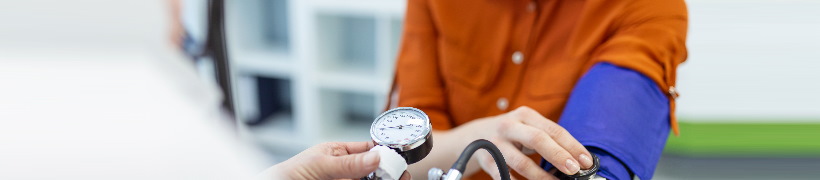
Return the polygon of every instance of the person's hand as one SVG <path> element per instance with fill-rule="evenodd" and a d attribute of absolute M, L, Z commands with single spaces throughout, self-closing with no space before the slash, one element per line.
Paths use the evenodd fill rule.
<path fill-rule="evenodd" d="M 537 153 L 554 165 L 559 170 L 567 174 L 574 174 L 579 171 L 581 167 L 585 169 L 591 167 L 593 163 L 586 148 L 567 132 L 564 128 L 544 117 L 534 110 L 528 107 L 520 107 L 513 111 L 500 115 L 479 119 L 463 125 L 463 129 L 470 132 L 470 136 L 476 139 L 487 139 L 494 143 L 501 151 L 510 168 L 528 179 L 557 179 L 552 175 L 543 169 L 536 163 L 526 155 Z M 482 169 L 494 178 L 498 179 L 499 175 L 497 167 L 490 154 L 485 151 L 479 151 L 475 155 Z"/>
<path fill-rule="evenodd" d="M 317 145 L 310 148 L 283 162 L 273 166 L 261 174 L 262 178 L 287 179 L 356 179 L 367 176 L 370 173 L 375 171 L 378 167 L 380 159 L 378 152 L 367 152 L 374 146 L 373 142 L 330 142 Z M 408 179 L 411 177 L 406 171 L 401 179 Z"/>

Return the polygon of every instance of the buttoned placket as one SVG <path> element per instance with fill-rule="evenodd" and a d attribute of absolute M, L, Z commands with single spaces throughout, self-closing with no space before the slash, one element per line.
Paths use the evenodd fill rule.
<path fill-rule="evenodd" d="M 524 8 L 526 14 L 521 17 L 527 17 L 519 22 L 526 24 L 516 25 L 519 28 L 523 28 L 524 32 L 515 34 L 519 36 L 517 37 L 513 36 L 513 38 L 521 38 L 516 41 L 512 41 L 513 45 L 513 51 L 510 55 L 510 61 L 514 67 L 509 70 L 513 70 L 510 75 L 515 75 L 515 86 L 520 87 L 521 79 L 524 73 L 524 63 L 527 59 L 525 50 L 527 50 L 532 42 L 531 35 L 534 28 L 538 8 L 537 4 L 534 0 L 530 0 Z M 511 96 L 499 97 L 496 101 L 496 105 L 499 110 L 504 111 L 508 111 L 511 104 L 516 94 L 520 91 L 517 87 L 513 92 L 509 92 Z"/>

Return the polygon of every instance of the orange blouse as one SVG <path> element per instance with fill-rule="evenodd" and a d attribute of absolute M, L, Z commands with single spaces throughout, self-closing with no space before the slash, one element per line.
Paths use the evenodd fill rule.
<path fill-rule="evenodd" d="M 607 62 L 639 72 L 652 79 L 661 89 L 669 90 L 671 124 L 675 135 L 679 133 L 674 113 L 675 79 L 677 66 L 685 61 L 687 53 L 685 45 L 688 17 L 684 0 L 433 0 L 408 0 L 404 29 L 392 94 L 397 97 L 392 100 L 395 105 L 419 108 L 428 113 L 435 129 L 449 129 L 478 118 L 501 114 L 521 106 L 529 106 L 551 120 L 557 121 L 576 82 L 591 66 L 599 62 Z"/>

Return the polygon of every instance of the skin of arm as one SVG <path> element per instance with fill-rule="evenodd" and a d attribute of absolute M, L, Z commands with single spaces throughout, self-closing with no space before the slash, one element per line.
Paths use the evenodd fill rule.
<path fill-rule="evenodd" d="M 307 149 L 285 161 L 269 168 L 257 175 L 256 179 L 266 179 L 276 180 L 285 179 L 289 180 L 306 179 L 356 179 L 364 177 L 373 172 L 379 167 L 380 157 L 377 152 L 368 152 L 375 144 L 371 141 L 365 142 L 330 142 L 317 145 Z M 404 180 L 412 179 L 406 171 L 400 179 Z"/>

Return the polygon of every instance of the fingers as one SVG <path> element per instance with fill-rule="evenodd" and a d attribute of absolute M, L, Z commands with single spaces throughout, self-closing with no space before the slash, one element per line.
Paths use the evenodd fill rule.
<path fill-rule="evenodd" d="M 350 154 L 355 154 L 364 152 L 368 151 L 374 147 L 374 143 L 371 141 L 366 141 L 362 142 L 344 142 L 343 144 L 346 148 L 347 153 Z"/>
<path fill-rule="evenodd" d="M 363 177 L 376 170 L 378 166 L 380 158 L 377 152 L 368 152 L 364 153 L 333 157 L 330 157 L 327 163 L 319 163 L 321 167 L 322 171 L 318 171 L 326 174 L 319 177 L 331 177 L 331 179 L 346 178 L 358 178 Z"/>
<path fill-rule="evenodd" d="M 362 142 L 334 142 L 324 143 L 318 146 L 323 147 L 328 151 L 330 155 L 335 156 L 340 156 L 352 154 L 356 154 L 368 151 L 373 147 L 374 147 L 373 142 L 367 141 Z"/>
<path fill-rule="evenodd" d="M 553 123 L 554 125 L 548 127 L 547 132 L 552 138 L 556 142 L 576 158 L 580 163 L 584 169 L 590 168 L 593 164 L 592 160 L 589 157 L 589 153 L 585 147 L 573 137 L 562 127 L 550 121 L 549 123 Z"/>
<path fill-rule="evenodd" d="M 534 110 L 525 106 L 516 109 L 522 122 L 527 125 L 537 128 L 545 132 L 559 145 L 569 152 L 576 161 L 580 163 L 581 168 L 586 169 L 590 168 L 593 164 L 589 151 L 568 132 L 564 128 L 552 121 L 544 117 Z"/>
<path fill-rule="evenodd" d="M 502 134 L 509 139 L 520 143 L 524 146 L 533 149 L 548 161 L 557 167 L 558 169 L 567 174 L 576 174 L 581 169 L 577 161 L 573 158 L 571 154 L 556 142 L 545 132 L 539 129 L 520 123 L 505 123 L 502 127 Z"/>
<path fill-rule="evenodd" d="M 491 177 L 495 180 L 500 180 L 500 173 L 498 170 L 498 166 L 497 166 L 495 161 L 487 151 L 477 151 L 475 155 L 476 157 L 479 161 L 479 165 L 484 172 L 485 172 Z M 506 153 L 502 152 L 502 154 L 504 154 L 506 161 Z"/>
<path fill-rule="evenodd" d="M 509 167 L 528 179 L 556 179 L 551 175 L 550 175 L 527 156 L 520 152 L 518 149 L 508 142 L 499 142 L 497 145 L 502 152 L 505 160 Z M 489 171 L 498 171 L 497 169 Z"/>

